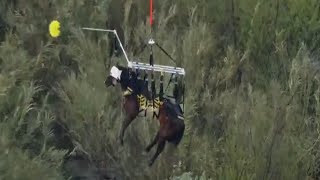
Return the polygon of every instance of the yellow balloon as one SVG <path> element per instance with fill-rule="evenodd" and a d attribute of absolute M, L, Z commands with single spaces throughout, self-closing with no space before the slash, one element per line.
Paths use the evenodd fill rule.
<path fill-rule="evenodd" d="M 49 32 L 51 36 L 55 38 L 59 36 L 61 32 L 60 31 L 60 22 L 56 20 L 54 20 L 50 23 L 49 28 Z"/>

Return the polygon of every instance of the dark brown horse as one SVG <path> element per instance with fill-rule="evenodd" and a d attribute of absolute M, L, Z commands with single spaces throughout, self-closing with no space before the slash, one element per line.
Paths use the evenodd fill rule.
<path fill-rule="evenodd" d="M 143 97 L 150 100 L 151 94 L 147 87 L 144 81 L 137 78 L 137 74 L 133 71 L 128 68 L 123 67 L 118 65 L 111 67 L 110 74 L 105 81 L 106 86 L 109 87 L 110 85 L 115 86 L 119 83 L 121 87 L 123 94 L 123 101 L 122 106 L 125 113 L 125 118 L 122 124 L 119 137 L 121 145 L 123 145 L 123 139 L 125 131 L 127 128 L 139 114 L 143 114 L 147 111 L 151 111 L 159 121 L 160 127 L 154 138 L 151 142 L 146 148 L 146 152 L 149 152 L 156 143 L 158 146 L 156 152 L 150 161 L 148 165 L 151 166 L 163 150 L 167 141 L 177 146 L 180 142 L 184 133 L 185 126 L 183 118 L 183 113 L 179 105 L 170 101 L 170 100 L 166 98 L 161 102 L 157 104 L 159 104 L 156 109 L 142 109 L 141 102 L 139 98 Z"/>

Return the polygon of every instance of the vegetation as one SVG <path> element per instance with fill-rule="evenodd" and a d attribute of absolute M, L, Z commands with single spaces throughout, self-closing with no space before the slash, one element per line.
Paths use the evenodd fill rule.
<path fill-rule="evenodd" d="M 148 58 L 148 49 L 141 50 L 150 33 L 147 1 L 119 0 L 70 0 L 30 0 L 26 1 L 12 0 L 1 0 L 0 6 L 0 179 L 76 179 L 81 177 L 87 179 L 180 179 L 305 179 L 318 173 L 320 113 L 319 34 L 320 27 L 319 2 L 315 0 L 276 0 L 272 1 L 256 0 L 201 0 L 163 0 L 155 1 L 155 22 L 152 35 L 177 61 L 172 61 L 158 51 L 154 54 L 156 63 L 184 67 L 186 71 L 186 88 L 185 121 L 187 129 L 180 145 L 176 148 L 165 149 L 151 168 L 147 168 L 147 161 L 153 152 L 147 155 L 143 153 L 145 147 L 154 135 L 158 126 L 157 121 L 141 118 L 133 123 L 126 133 L 123 148 L 118 141 L 118 133 L 122 119 L 120 104 L 121 96 L 116 88 L 105 89 L 104 81 L 111 64 L 124 62 L 123 57 L 108 57 L 109 45 L 106 40 L 111 38 L 102 33 L 83 31 L 79 27 L 116 28 L 120 33 L 130 57 L 134 56 L 145 63 Z M 62 24 L 62 35 L 56 39 L 49 37 L 48 26 L 53 19 L 58 19 Z"/>

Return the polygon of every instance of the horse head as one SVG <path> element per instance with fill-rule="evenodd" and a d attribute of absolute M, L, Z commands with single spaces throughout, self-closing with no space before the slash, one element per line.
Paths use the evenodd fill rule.
<path fill-rule="evenodd" d="M 110 74 L 107 77 L 104 83 L 105 83 L 106 87 L 112 86 L 116 86 L 118 84 L 122 85 L 121 86 L 121 87 L 126 88 L 129 82 L 130 78 L 129 72 L 130 73 L 128 68 L 118 65 L 114 66 L 112 66 L 110 70 Z"/>

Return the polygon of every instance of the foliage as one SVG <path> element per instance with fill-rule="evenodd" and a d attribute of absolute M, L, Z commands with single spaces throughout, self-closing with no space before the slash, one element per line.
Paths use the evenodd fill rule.
<path fill-rule="evenodd" d="M 184 67 L 186 71 L 185 134 L 178 148 L 168 146 L 151 169 L 146 166 L 151 154 L 143 154 L 144 147 L 153 138 L 158 127 L 157 122 L 148 119 L 140 118 L 131 125 L 125 135 L 125 144 L 122 148 L 117 140 L 122 117 L 119 89 L 105 87 L 103 82 L 111 64 L 124 62 L 122 57 L 108 57 L 110 36 L 100 33 L 84 31 L 79 27 L 116 28 L 121 35 L 129 56 L 146 62 L 150 54 L 144 44 L 151 32 L 148 22 L 148 5 L 145 1 L 101 0 L 90 1 L 80 0 L 63 1 L 59 0 L 43 1 L 39 0 L 19 1 L 3 0 L 0 4 L 0 179 L 64 179 L 82 177 L 76 172 L 83 172 L 88 179 L 99 179 L 88 174 L 107 174 L 118 179 L 298 179 L 304 179 L 318 170 L 320 96 L 319 69 L 319 3 L 315 0 L 277 0 L 273 1 L 251 0 L 236 1 L 232 0 L 202 1 L 191 0 L 155 1 L 155 23 L 152 30 L 153 37 L 175 60 L 169 60 L 166 55 L 155 49 L 155 62 L 159 64 Z M 70 173 L 66 165 L 78 148 L 88 160 L 88 164 L 72 165 L 76 171 Z M 50 21 L 58 18 L 62 25 L 61 36 L 55 40 L 49 36 L 48 28 Z M 58 122 L 65 125 L 65 133 L 50 126 Z"/>

